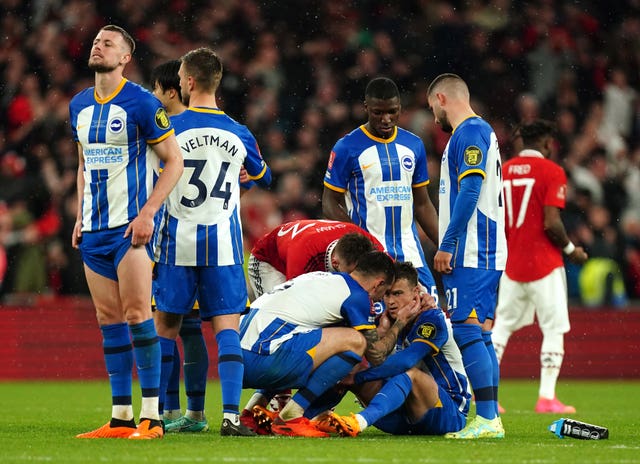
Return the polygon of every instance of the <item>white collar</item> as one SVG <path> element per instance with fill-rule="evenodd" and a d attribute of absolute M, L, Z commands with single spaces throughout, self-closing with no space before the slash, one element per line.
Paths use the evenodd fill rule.
<path fill-rule="evenodd" d="M 331 259 L 333 251 L 338 241 L 338 239 L 336 239 L 329 244 L 326 250 L 325 257 L 325 269 L 329 272 L 336 272 L 336 269 L 334 269 L 331 263 Z"/>
<path fill-rule="evenodd" d="M 532 149 L 525 149 L 520 152 L 518 156 L 523 157 L 529 157 L 544 158 L 544 155 L 540 152 L 536 150 Z"/>

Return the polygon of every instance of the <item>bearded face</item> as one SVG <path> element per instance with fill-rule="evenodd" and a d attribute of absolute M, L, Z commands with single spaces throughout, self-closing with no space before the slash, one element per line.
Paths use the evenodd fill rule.
<path fill-rule="evenodd" d="M 447 133 L 452 133 L 453 129 L 446 112 L 440 105 L 435 95 L 433 95 L 428 98 L 428 103 L 433 113 L 436 124 L 440 125 L 442 130 Z"/>
<path fill-rule="evenodd" d="M 109 31 L 101 30 L 96 37 L 93 42 L 88 63 L 88 68 L 97 73 L 108 73 L 113 71 L 126 61 L 126 48 L 124 40 L 120 34 L 114 31 Z"/>
<path fill-rule="evenodd" d="M 97 73 L 108 73 L 116 69 L 118 65 L 112 65 L 94 61 L 90 58 L 88 65 L 89 69 Z"/>

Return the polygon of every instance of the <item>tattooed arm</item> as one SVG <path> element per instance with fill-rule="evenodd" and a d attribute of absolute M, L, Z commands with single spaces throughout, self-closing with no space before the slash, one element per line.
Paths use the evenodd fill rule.
<path fill-rule="evenodd" d="M 392 351 L 396 345 L 399 334 L 401 333 L 408 324 L 412 323 L 415 318 L 422 310 L 421 305 L 420 299 L 413 301 L 399 310 L 395 322 L 380 338 L 376 329 L 363 330 L 362 332 L 367 342 L 367 348 L 365 352 L 365 356 L 369 363 L 374 366 L 381 364 Z"/>

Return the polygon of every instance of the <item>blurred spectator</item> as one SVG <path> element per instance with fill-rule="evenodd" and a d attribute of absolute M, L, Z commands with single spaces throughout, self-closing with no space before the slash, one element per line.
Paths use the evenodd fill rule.
<path fill-rule="evenodd" d="M 570 233 L 591 229 L 590 204 L 604 205 L 612 215 L 610 223 L 621 243 L 615 257 L 628 283 L 629 296 L 638 297 L 631 283 L 637 280 L 637 239 L 633 218 L 640 216 L 640 101 L 637 97 L 640 90 L 640 6 L 636 0 L 567 2 L 495 0 L 465 2 L 410 0 L 404 2 L 320 0 L 272 2 L 253 0 L 191 2 L 152 0 L 124 0 L 116 2 L 40 0 L 36 2 L 0 1 L 3 40 L 0 44 L 0 135 L 1 194 L 0 236 L 10 256 L 3 292 L 14 293 L 16 270 L 23 265 L 18 249 L 29 246 L 39 250 L 38 291 L 82 292 L 75 281 L 77 252 L 68 249 L 69 237 L 65 222 L 73 212 L 74 193 L 69 190 L 76 176 L 77 152 L 68 128 L 68 98 L 80 89 L 93 85 L 85 63 L 94 30 L 113 22 L 134 32 L 139 50 L 127 69 L 127 77 L 143 83 L 154 66 L 203 44 L 217 49 L 226 67 L 218 98 L 221 109 L 248 126 L 255 134 L 275 175 L 273 191 L 251 190 L 243 199 L 246 248 L 253 238 L 276 226 L 285 216 L 319 217 L 323 174 L 332 143 L 364 119 L 361 90 L 369 79 L 381 75 L 395 80 L 403 92 L 401 126 L 423 137 L 430 158 L 429 177 L 438 179 L 438 159 L 449 136 L 435 129 L 425 101 L 425 85 L 438 73 L 453 69 L 469 81 L 474 96 L 473 109 L 491 122 L 499 138 L 504 157 L 509 156 L 510 120 L 527 120 L 538 115 L 555 121 L 559 129 L 558 160 L 567 169 L 571 194 L 565 212 Z M 50 211 L 60 225 L 31 235 L 37 224 Z"/>
<path fill-rule="evenodd" d="M 616 228 L 612 226 L 609 211 L 600 205 L 593 205 L 588 212 L 589 227 L 584 229 L 582 237 L 585 250 L 589 254 L 589 258 L 582 268 L 579 279 L 581 302 L 590 308 L 604 305 L 610 305 L 616 307 L 624 306 L 627 302 L 624 278 L 621 265 L 623 251 L 621 238 Z"/>

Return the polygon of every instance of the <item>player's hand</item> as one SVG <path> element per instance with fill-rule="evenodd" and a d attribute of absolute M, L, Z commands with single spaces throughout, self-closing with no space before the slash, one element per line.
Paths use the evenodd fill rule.
<path fill-rule="evenodd" d="M 444 274 L 448 274 L 452 272 L 451 261 L 452 257 L 452 253 L 446 252 L 447 251 L 438 250 L 435 255 L 434 260 L 434 269 L 439 272 Z"/>
<path fill-rule="evenodd" d="M 242 165 L 240 171 L 239 179 L 240 183 L 245 183 L 250 181 L 251 180 L 247 171 L 244 166 L 245 165 Z"/>
<path fill-rule="evenodd" d="M 77 219 L 74 226 L 71 239 L 71 243 L 73 248 L 78 249 L 79 245 L 82 240 L 82 221 L 81 219 Z"/>
<path fill-rule="evenodd" d="M 412 301 L 403 306 L 398 309 L 396 316 L 396 321 L 406 322 L 407 326 L 410 321 L 411 321 L 418 315 L 422 312 L 422 305 L 420 297 L 415 297 Z"/>
<path fill-rule="evenodd" d="M 419 297 L 420 297 L 421 309 L 423 311 L 425 311 L 429 309 L 434 309 L 438 308 L 438 304 L 433 296 L 425 292 L 420 292 Z"/>
<path fill-rule="evenodd" d="M 145 246 L 151 239 L 154 228 L 153 216 L 145 215 L 142 210 L 139 215 L 129 224 L 124 234 L 125 238 L 131 235 L 131 245 L 134 247 Z"/>
<path fill-rule="evenodd" d="M 573 252 L 569 255 L 568 254 L 568 259 L 572 262 L 578 264 L 583 264 L 587 261 L 588 257 L 588 255 L 585 251 L 582 246 L 576 246 Z"/>

